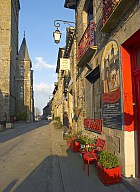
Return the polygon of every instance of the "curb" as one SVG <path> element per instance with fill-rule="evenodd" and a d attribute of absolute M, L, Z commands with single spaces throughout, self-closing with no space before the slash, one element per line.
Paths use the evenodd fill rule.
<path fill-rule="evenodd" d="M 137 180 L 133 178 L 125 178 L 123 175 L 122 180 L 122 182 L 124 186 L 133 192 L 140 192 L 140 181 Z"/>

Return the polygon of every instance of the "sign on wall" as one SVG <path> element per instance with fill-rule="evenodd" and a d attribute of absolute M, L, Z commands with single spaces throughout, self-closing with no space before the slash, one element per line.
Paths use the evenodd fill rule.
<path fill-rule="evenodd" d="M 62 58 L 60 58 L 60 70 L 70 70 L 70 59 Z"/>
<path fill-rule="evenodd" d="M 102 88 L 102 106 L 103 126 L 105 127 L 118 129 L 122 129 L 122 119 L 121 104 L 121 100 L 120 81 L 120 76 L 119 57 L 119 51 L 117 43 L 114 41 L 110 41 L 106 46 L 102 57 L 101 68 Z"/>
<path fill-rule="evenodd" d="M 93 119 L 85 118 L 84 121 L 84 126 L 86 130 L 92 131 L 100 133 L 102 132 L 102 120 L 100 119 Z"/>

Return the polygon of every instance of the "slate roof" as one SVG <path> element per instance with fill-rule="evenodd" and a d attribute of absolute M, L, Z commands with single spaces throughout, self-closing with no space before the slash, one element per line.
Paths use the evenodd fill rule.
<path fill-rule="evenodd" d="M 25 37 L 24 37 L 19 51 L 18 58 L 20 60 L 25 60 L 30 61 L 30 59 L 29 55 L 26 41 Z"/>

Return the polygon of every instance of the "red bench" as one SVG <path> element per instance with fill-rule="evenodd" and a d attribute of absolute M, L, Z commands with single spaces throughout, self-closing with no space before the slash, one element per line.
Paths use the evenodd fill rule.
<path fill-rule="evenodd" d="M 96 163 L 99 157 L 99 153 L 104 149 L 106 143 L 105 140 L 104 140 L 100 138 L 98 138 L 96 144 L 91 144 L 92 147 L 95 147 L 91 152 L 87 151 L 86 150 L 82 152 L 83 164 L 83 170 L 85 170 L 85 164 L 87 164 L 88 166 L 88 177 L 89 175 L 89 165 L 91 164 L 95 162 Z"/>

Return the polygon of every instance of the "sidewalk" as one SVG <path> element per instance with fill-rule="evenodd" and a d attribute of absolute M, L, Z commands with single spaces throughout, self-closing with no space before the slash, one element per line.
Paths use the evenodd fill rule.
<path fill-rule="evenodd" d="M 79 153 L 73 153 L 69 147 L 68 149 L 68 147 L 65 140 L 63 140 L 62 131 L 61 129 L 55 129 L 51 122 L 50 124 L 51 133 L 52 147 L 52 154 L 56 156 L 58 158 L 57 159 L 54 163 L 54 164 L 58 163 L 55 167 L 55 186 L 59 185 L 58 189 L 55 190 L 55 192 L 88 192 L 86 191 L 101 192 L 140 192 L 140 180 L 138 180 L 131 178 L 123 178 L 121 184 L 112 185 L 108 186 L 104 186 L 100 180 L 98 178 L 97 173 L 97 169 L 94 165 L 90 165 L 90 175 L 88 178 L 87 172 L 83 170 L 83 161 Z M 15 123 L 13 128 L 20 127 L 24 127 L 26 123 Z M 62 181 L 62 186 L 59 182 L 58 178 L 59 176 Z M 14 131 L 11 129 L 6 130 L 9 132 L 9 130 Z M 2 135 L 6 132 L 2 132 L 2 134 L 0 135 Z M 60 168 L 60 172 L 59 174 L 59 170 Z"/>
<path fill-rule="evenodd" d="M 62 134 L 62 130 L 60 129 L 55 129 L 52 124 L 52 127 L 51 129 L 52 135 L 53 153 L 57 155 L 59 159 L 59 162 L 61 171 L 62 181 L 63 179 L 64 192 L 84 192 L 88 191 L 107 192 L 132 192 L 136 192 L 138 191 L 134 188 L 130 187 L 126 181 L 119 184 L 112 185 L 108 186 L 104 186 L 97 176 L 97 167 L 94 166 L 94 164 L 90 165 L 90 176 L 88 176 L 86 171 L 83 171 L 83 161 L 79 153 L 73 153 L 70 148 L 68 148 L 65 140 L 63 140 Z"/>

